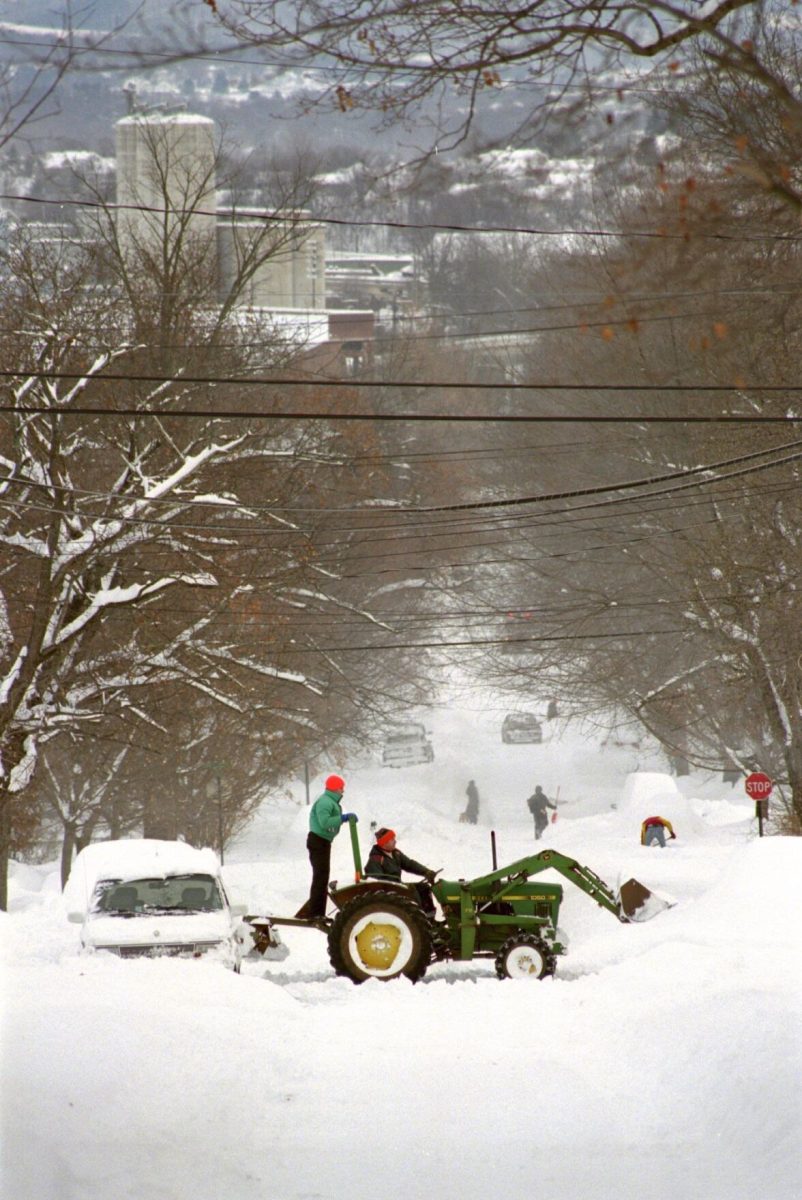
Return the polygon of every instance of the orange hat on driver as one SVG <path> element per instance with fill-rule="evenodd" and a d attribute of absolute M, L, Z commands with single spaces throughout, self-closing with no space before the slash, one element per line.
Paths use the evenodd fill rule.
<path fill-rule="evenodd" d="M 335 773 L 326 778 L 325 785 L 326 790 L 335 792 L 344 793 L 345 783 L 343 778 Z"/>

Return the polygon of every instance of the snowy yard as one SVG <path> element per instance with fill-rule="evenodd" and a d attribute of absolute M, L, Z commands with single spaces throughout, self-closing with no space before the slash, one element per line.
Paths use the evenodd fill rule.
<path fill-rule="evenodd" d="M 549 722 L 543 745 L 501 745 L 499 712 L 427 714 L 433 733 L 435 763 L 393 770 L 370 763 L 331 763 L 347 778 L 346 808 L 357 812 L 363 852 L 368 853 L 371 820 L 396 828 L 401 849 L 451 877 L 479 875 L 491 868 L 489 831 L 496 830 L 500 866 L 536 849 L 524 800 L 537 782 L 559 800 L 559 814 L 542 841 L 590 866 L 613 886 L 633 875 L 677 904 L 650 923 L 624 926 L 568 884 L 560 921 L 569 945 L 552 981 L 498 981 L 491 960 L 432 966 L 423 981 L 353 984 L 330 969 L 323 933 L 285 929 L 289 956 L 281 962 L 247 958 L 240 977 L 212 963 L 80 955 L 77 927 L 67 923 L 53 868 L 14 868 L 11 912 L 3 918 L 3 1195 L 13 1200 L 196 1200 L 350 1200 L 535 1196 L 550 1200 L 797 1200 L 802 1176 L 802 839 L 757 838 L 752 806 L 743 793 L 705 775 L 673 781 L 657 759 L 573 734 L 558 738 Z M 253 826 L 227 854 L 224 873 L 232 900 L 258 912 L 294 913 L 309 889 L 301 787 L 292 798 L 269 797 Z M 639 822 L 655 811 L 671 820 L 679 837 L 665 848 L 639 846 Z M 469 778 L 476 779 L 482 803 L 476 827 L 457 822 Z M 335 842 L 332 877 L 352 874 L 348 837 Z"/>

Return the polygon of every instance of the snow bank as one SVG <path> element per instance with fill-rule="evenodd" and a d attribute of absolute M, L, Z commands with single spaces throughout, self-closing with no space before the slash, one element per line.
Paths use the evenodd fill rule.
<path fill-rule="evenodd" d="M 799 929 L 802 908 L 802 839 L 758 838 L 729 791 L 702 802 L 680 796 L 670 777 L 644 770 L 639 781 L 626 780 L 628 755 L 563 736 L 541 746 L 501 746 L 499 712 L 474 711 L 435 714 L 435 763 L 401 770 L 346 763 L 347 807 L 358 812 L 363 854 L 368 850 L 371 820 L 396 828 L 402 848 L 421 862 L 469 878 L 490 868 L 489 829 L 497 831 L 503 863 L 536 849 L 525 799 L 536 781 L 562 799 L 549 842 L 613 882 L 618 871 L 675 896 L 676 906 L 646 924 L 624 925 L 569 885 L 560 918 L 569 946 L 552 981 L 496 980 L 492 960 L 434 964 L 421 983 L 370 981 L 359 988 L 333 974 L 322 932 L 290 927 L 281 931 L 291 953 L 284 963 L 249 958 L 240 977 L 210 963 L 82 956 L 60 899 L 46 891 L 53 867 L 13 870 L 13 911 L 0 921 L 6 963 L 3 996 L 4 1194 L 19 1200 L 137 1200 L 152 1193 L 169 1200 L 196 1196 L 289 1200 L 411 1200 L 431 1194 L 470 1200 L 534 1194 L 553 1200 L 797 1200 L 802 1169 L 802 970 Z M 278 913 L 293 913 L 309 891 L 305 804 L 274 799 L 226 857 L 224 876 L 233 901 L 259 900 Z M 656 805 L 680 835 L 665 852 L 639 846 L 639 805 Z M 458 824 L 466 783 L 474 776 L 483 797 L 478 826 Z M 347 832 L 333 844 L 333 876 L 353 870 Z M 704 838 L 693 834 L 692 815 L 707 828 Z M 612 811 L 607 798 L 626 795 L 626 803 Z"/>
<path fill-rule="evenodd" d="M 705 837 L 710 832 L 707 824 L 701 817 L 693 800 L 683 795 L 672 776 L 657 772 L 639 772 L 629 774 L 626 779 L 619 808 L 621 819 L 631 827 L 636 828 L 639 837 L 641 822 L 651 816 L 660 816 L 669 821 L 678 837 Z"/>
<path fill-rule="evenodd" d="M 37 894 L 44 890 L 53 891 L 55 886 L 60 891 L 58 880 L 58 866 L 50 863 L 45 866 L 25 864 L 11 860 L 9 870 L 9 881 L 13 890 L 20 893 Z"/>
<path fill-rule="evenodd" d="M 718 878 L 693 907 L 693 918 L 708 935 L 714 927 L 717 932 L 730 929 L 738 943 L 753 942 L 760 945 L 787 941 L 788 921 L 798 923 L 802 918 L 802 839 L 786 837 L 756 838 L 732 854 Z M 797 971 L 796 980 L 802 998 L 802 940 L 797 940 L 793 960 L 777 964 L 785 972 L 795 965 Z"/>

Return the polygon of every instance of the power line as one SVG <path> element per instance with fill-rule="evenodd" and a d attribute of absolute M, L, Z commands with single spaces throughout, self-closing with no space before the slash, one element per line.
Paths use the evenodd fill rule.
<path fill-rule="evenodd" d="M 20 368 L 15 370 L 0 369 L 0 378 L 78 381 L 83 380 L 119 382 L 234 385 L 244 387 L 260 386 L 313 388 L 323 386 L 335 389 L 357 390 L 391 388 L 395 390 L 428 389 L 535 392 L 539 391 L 662 394 L 688 393 L 719 394 L 754 392 L 765 394 L 801 393 L 802 384 L 763 384 L 744 381 L 730 384 L 653 383 L 563 383 L 555 382 L 521 383 L 460 382 L 445 380 L 393 380 L 332 377 L 327 376 L 272 378 L 264 376 L 196 376 L 184 374 L 105 372 L 93 375 L 85 371 L 49 370 Z M 0 406 L 0 411 L 29 413 L 37 411 L 51 413 L 72 412 L 101 415 L 142 415 L 210 417 L 255 415 L 247 411 L 218 413 L 214 411 L 194 410 L 118 409 L 80 408 L 59 409 L 55 408 L 37 409 L 15 404 Z M 293 417 L 293 413 L 267 413 L 256 415 Z M 375 419 L 406 419 L 403 415 L 385 415 Z M 301 413 L 302 416 L 331 416 L 325 413 Z M 367 414 L 351 419 L 374 419 Z"/>
<path fill-rule="evenodd" d="M 594 329 L 611 329 L 622 325 L 635 332 L 634 327 L 685 320 L 720 319 L 723 312 L 710 313 L 690 311 L 683 313 L 672 313 L 649 315 L 629 316 L 596 320 L 585 320 L 548 326 L 535 326 L 466 332 L 411 334 L 402 335 L 404 343 L 468 341 L 473 342 L 504 338 L 514 338 L 560 332 L 587 331 Z M 396 343 L 397 337 L 374 337 L 372 344 L 379 346 L 386 342 Z M 337 341 L 348 339 L 334 339 L 327 344 L 333 344 Z"/>
<path fill-rule="evenodd" d="M 438 641 L 387 643 L 372 643 L 357 645 L 315 646 L 282 645 L 270 647 L 271 653 L 278 657 L 293 655 L 336 654 L 356 652 L 380 653 L 393 650 L 414 650 L 429 649 L 438 650 L 490 646 L 532 645 L 565 642 L 613 640 L 631 640 L 635 638 L 673 635 L 690 636 L 695 630 L 669 628 L 669 629 L 632 630 L 562 634 L 548 634 L 514 637 L 502 637 L 464 640 L 452 640 L 442 639 Z M 247 667 L 247 663 L 236 664 Z"/>
<path fill-rule="evenodd" d="M 286 608 L 260 609 L 257 615 L 244 609 L 237 611 L 230 603 L 213 614 L 214 629 L 222 625 L 236 629 L 247 627 L 271 629 L 285 635 L 306 627 L 367 628 L 377 629 L 377 621 L 386 625 L 458 625 L 468 630 L 478 623 L 508 621 L 510 628 L 532 621 L 533 625 L 546 620 L 574 620 L 616 615 L 632 610 L 685 608 L 688 604 L 688 597 L 641 599 L 632 599 L 633 593 L 627 591 L 627 598 L 612 603 L 604 600 L 567 602 L 513 608 L 509 606 L 488 606 L 475 610 L 430 610 L 426 612 L 379 611 L 372 614 L 373 620 L 359 619 L 359 613 L 344 614 L 333 600 L 329 608 L 294 610 L 289 600 Z M 752 599 L 752 592 L 740 591 L 707 595 L 706 602 L 730 603 Z M 158 602 L 158 611 L 183 617 L 197 615 L 198 608 Z M 124 619 L 128 613 L 126 609 L 111 608 L 107 614 L 114 619 Z M 279 598 L 274 594 L 271 599 L 275 604 Z"/>
<path fill-rule="evenodd" d="M 389 650 L 403 650 L 465 648 L 484 646 L 534 645 L 544 643 L 570 642 L 596 640 L 627 639 L 675 634 L 690 636 L 687 629 L 664 629 L 541 635 L 521 637 L 491 638 L 464 640 L 444 640 L 428 642 L 387 643 L 326 647 L 285 647 L 276 653 L 287 654 L 338 653 L 347 652 L 383 652 Z"/>
<path fill-rule="evenodd" d="M 391 532 L 386 529 L 374 537 L 360 538 L 356 549 L 363 550 L 371 544 L 392 542 L 392 550 L 353 554 L 351 560 L 374 562 L 379 559 L 397 560 L 410 555 L 419 555 L 428 551 L 416 546 L 409 550 L 399 549 L 399 543 L 434 538 L 449 539 L 447 546 L 429 548 L 428 553 L 435 555 L 451 548 L 454 538 L 459 538 L 463 552 L 509 545 L 509 536 L 537 531 L 539 539 L 555 536 L 564 542 L 567 527 L 591 524 L 590 528 L 579 532 L 608 535 L 608 530 L 601 528 L 601 522 L 620 519 L 616 512 L 598 512 L 599 505 L 589 505 L 595 512 L 582 514 L 574 506 L 536 515 L 488 517 L 466 529 L 454 529 L 450 524 L 436 529 L 423 525 L 415 532 Z M 628 529 L 625 540 L 598 546 L 582 546 L 555 554 L 543 553 L 527 562 L 573 557 L 605 549 L 620 549 L 640 542 L 687 533 L 692 529 L 720 523 L 714 515 L 700 522 L 672 528 L 653 528 L 638 537 L 633 537 Z M 661 500 L 658 506 L 630 508 L 627 514 L 628 521 L 656 514 L 660 517 L 711 502 L 706 496 L 667 504 Z M 441 562 L 411 565 L 408 569 L 427 571 L 488 565 L 486 560 L 468 562 Z M 795 480 L 782 486 L 764 487 L 761 495 L 770 496 L 791 492 L 798 495 L 799 483 Z M 740 487 L 730 490 L 718 498 L 720 502 L 738 502 L 754 494 Z M 517 551 L 512 551 L 504 560 L 490 560 L 497 565 L 501 562 L 512 565 L 521 558 Z M 486 532 L 493 535 L 491 541 L 475 541 Z M 365 573 L 350 573 L 347 578 L 363 578 Z M 337 543 L 322 541 L 323 546 L 336 547 Z M 628 500 L 629 505 L 635 504 L 638 498 L 633 497 Z M 370 571 L 368 575 L 387 573 Z M 548 533 L 547 526 L 556 527 Z"/>
<path fill-rule="evenodd" d="M 384 535 L 376 538 L 361 539 L 358 545 L 360 550 L 371 544 L 384 544 L 391 540 L 393 548 L 388 551 L 373 550 L 349 556 L 349 564 L 367 563 L 375 565 L 367 571 L 339 570 L 342 579 L 360 579 L 404 572 L 412 574 L 468 569 L 473 571 L 492 566 L 516 566 L 562 560 L 573 560 L 580 564 L 601 551 L 624 552 L 636 545 L 688 534 L 696 530 L 720 525 L 720 521 L 714 516 L 680 526 L 652 527 L 634 537 L 630 530 L 613 529 L 612 534 L 619 533 L 618 540 L 596 545 L 579 544 L 554 553 L 543 551 L 531 557 L 514 548 L 527 535 L 537 532 L 539 544 L 548 538 L 557 538 L 564 546 L 567 533 L 611 535 L 611 530 L 599 527 L 602 520 L 616 518 L 616 513 L 587 515 L 583 517 L 573 517 L 570 509 L 531 521 L 527 527 L 509 531 L 505 528 L 486 531 L 491 540 L 478 541 L 479 530 L 458 531 L 452 535 L 446 530 L 430 533 Z M 697 508 L 702 501 L 698 499 L 629 514 L 630 519 L 655 514 L 660 517 L 677 513 L 682 509 Z M 402 548 L 398 543 L 436 537 L 451 539 L 446 546 Z M 456 536 L 467 561 L 442 560 L 436 557 L 451 549 Z M 497 550 L 510 547 L 503 558 L 466 557 L 486 549 Z M 401 561 L 412 555 L 419 558 L 428 553 L 435 560 L 402 565 Z M 722 498 L 732 503 L 739 501 L 748 494 L 741 489 Z M 323 555 L 315 561 L 317 566 L 326 567 L 327 557 Z M 781 490 L 799 493 L 797 482 Z M 334 556 L 337 543 L 324 543 Z M 378 567 L 379 561 L 389 559 L 393 566 Z M 570 528 L 588 522 L 593 522 L 588 529 Z M 517 538 L 513 544 L 504 535 L 508 533 Z M 778 489 L 767 489 L 766 495 L 777 494 Z M 551 516 L 562 516 L 559 522 L 551 520 Z"/>
<path fill-rule="evenodd" d="M 13 476 L 1 476 L 0 482 L 23 488 L 33 488 L 61 494 L 116 501 L 127 504 L 179 505 L 189 508 L 209 508 L 247 514 L 263 512 L 271 513 L 299 513 L 303 515 L 349 513 L 389 516 L 507 508 L 628 490 L 675 481 L 745 463 L 802 446 L 801 439 L 730 458 L 662 474 L 582 488 L 485 501 L 469 501 L 446 505 L 406 506 L 395 504 L 388 508 L 373 507 L 369 504 L 319 508 L 298 505 L 233 503 L 229 501 L 187 497 L 150 497 L 116 492 L 79 489 L 56 483 L 46 483 Z M 791 455 L 753 469 L 763 470 L 795 461 L 799 456 Z M 734 477 L 742 472 L 696 481 L 696 486 L 708 485 Z M 98 513 L 97 520 L 115 519 Z M 665 489 L 666 495 L 680 489 Z M 664 493 L 652 492 L 646 498 Z"/>
<path fill-rule="evenodd" d="M 747 454 L 709 464 L 660 475 L 606 485 L 507 499 L 482 502 L 471 502 L 422 508 L 417 510 L 421 512 L 440 512 L 476 509 L 496 509 L 546 501 L 560 500 L 602 494 L 612 491 L 621 491 L 668 482 L 744 463 L 769 454 L 802 446 L 802 441 L 798 440 L 761 451 L 754 451 Z M 731 478 L 746 472 L 734 472 L 712 479 L 694 481 L 687 486 L 703 486 Z M 750 470 L 769 469 L 797 459 L 801 455 L 792 455 L 772 463 L 763 464 Z M 675 487 L 659 492 L 646 493 L 645 500 L 654 495 L 673 493 L 682 489 Z"/>
<path fill-rule="evenodd" d="M 728 287 L 675 291 L 624 294 L 620 296 L 611 296 L 609 291 L 582 292 L 582 299 L 556 304 L 541 304 L 478 310 L 449 311 L 445 313 L 436 309 L 423 309 L 417 314 L 397 314 L 394 319 L 398 323 L 413 322 L 422 318 L 433 319 L 445 317 L 459 319 L 480 316 L 493 316 L 526 313 L 546 313 L 592 307 L 613 299 L 616 304 L 639 304 L 670 300 L 693 299 L 714 296 L 738 297 L 769 294 L 774 295 L 798 296 L 802 290 L 800 286 L 775 287 L 765 285 L 761 286 L 732 288 Z M 570 294 L 570 291 L 562 292 L 558 294 Z"/>
<path fill-rule="evenodd" d="M 600 425 L 630 424 L 641 425 L 662 424 L 671 425 L 704 424 L 708 425 L 793 424 L 802 422 L 802 415 L 783 414 L 778 416 L 752 415 L 659 415 L 646 413 L 637 415 L 540 414 L 536 415 L 488 413 L 466 414 L 432 413 L 410 413 L 388 414 L 287 410 L 271 412 L 240 410 L 217 411 L 187 410 L 180 411 L 130 408 L 102 409 L 95 407 L 73 406 L 61 409 L 50 407 L 31 408 L 17 404 L 0 405 L 0 413 L 23 415 L 27 418 L 88 416 L 108 418 L 157 418 L 161 421 L 175 419 L 204 419 L 211 422 L 221 420 L 320 421 L 324 423 L 351 423 L 355 422 L 424 424 L 431 423 L 476 424 L 577 424 Z M 753 391 L 802 391 L 802 387 L 776 388 L 749 387 Z M 637 386 L 597 390 L 630 392 L 639 390 Z M 525 388 L 549 390 L 552 385 L 512 385 Z M 442 387 L 447 385 L 437 383 L 409 385 L 420 387 Z M 593 385 L 579 385 L 580 390 L 593 390 Z M 485 385 L 465 385 L 467 389 L 480 388 Z M 505 385 L 489 385 L 500 390 L 504 390 Z M 735 388 L 721 388 L 720 391 L 731 391 Z M 563 385 L 569 391 L 573 385 Z"/>
<path fill-rule="evenodd" d="M 638 332 L 641 326 L 684 321 L 719 320 L 731 310 L 725 307 L 714 312 L 694 310 L 652 314 L 635 314 L 619 317 L 611 316 L 596 320 L 585 319 L 551 325 L 511 327 L 468 331 L 451 330 L 442 332 L 379 334 L 369 339 L 370 345 L 379 349 L 386 345 L 395 346 L 400 340 L 405 345 L 427 342 L 445 343 L 462 342 L 479 342 L 507 338 L 511 340 L 546 334 L 623 327 L 633 333 Z M 217 353 L 222 350 L 243 351 L 264 346 L 264 342 L 240 341 L 211 341 L 177 345 L 149 343 L 150 350 L 210 353 Z M 354 339 L 326 337 L 325 346 L 347 346 Z M 40 339 L 42 335 L 37 331 L 23 331 L 7 329 L 3 332 L 26 336 L 31 340 Z M 400 320 L 419 322 L 435 317 L 412 316 L 393 318 L 394 322 Z M 548 308 L 539 309 L 501 310 L 496 312 L 547 312 Z M 281 341 L 281 330 L 271 325 L 266 331 Z M 300 351 L 307 349 L 311 343 L 299 339 L 296 347 Z M 75 338 L 73 345 L 93 348 L 92 344 Z M 480 313 L 454 314 L 448 313 L 448 317 L 472 317 Z M 285 341 L 295 345 L 294 336 L 291 332 Z M 553 306 L 575 309 L 581 305 Z M 344 310 L 319 310 L 323 312 L 351 312 Z M 496 315 L 490 311 L 483 315 Z M 631 302 L 622 300 L 621 304 Z"/>
<path fill-rule="evenodd" d="M 669 291 L 642 293 L 625 293 L 616 297 L 602 290 L 582 293 L 582 299 L 556 304 L 537 304 L 488 309 L 444 310 L 440 308 L 422 308 L 411 314 L 397 313 L 393 314 L 393 325 L 400 325 L 442 320 L 465 320 L 477 317 L 551 313 L 612 306 L 651 304 L 665 301 L 703 299 L 711 296 L 737 298 L 765 295 L 798 297 L 802 292 L 801 286 L 765 286 L 699 289 L 688 291 Z M 228 342 L 149 343 L 148 348 L 169 351 L 212 350 L 225 349 L 240 350 L 263 346 L 263 342 L 240 340 Z M 506 333 L 544 332 L 585 327 L 586 321 L 567 325 L 537 327 L 533 330 L 521 329 L 486 331 L 488 336 L 500 336 Z M 43 336 L 38 330 L 22 330 L 6 325 L 0 331 L 34 339 Z M 441 337 L 446 341 L 451 334 L 403 335 L 406 342 Z M 697 309 L 672 312 L 668 316 L 680 319 L 701 316 Z M 71 344 L 93 348 L 95 344 L 76 336 Z M 398 339 L 379 336 L 373 342 L 380 343 Z M 639 321 L 655 320 L 657 317 L 634 317 Z M 478 335 L 458 334 L 452 336 L 482 336 L 481 330 Z M 351 310 L 320 310 L 324 311 L 347 312 Z M 331 339 L 335 343 L 346 339 Z M 608 324 L 622 323 L 611 320 Z"/>
<path fill-rule="evenodd" d="M 533 444 L 512 444 L 508 446 L 467 446 L 452 450 L 445 448 L 435 450 L 419 451 L 410 449 L 384 453 L 354 453 L 340 454 L 309 450 L 278 452 L 271 456 L 270 469 L 287 468 L 296 471 L 303 466 L 342 468 L 346 465 L 365 464 L 370 467 L 375 464 L 426 465 L 444 460 L 487 463 L 500 459 L 507 460 L 510 456 L 543 454 L 551 457 L 556 454 L 576 454 L 579 449 L 596 448 L 596 441 L 589 439 Z M 61 489 L 77 495 L 112 497 L 115 493 L 76 488 Z M 320 484 L 320 490 L 340 491 Z M 156 498 L 156 502 L 170 502 L 165 498 Z M 36 483 L 30 481 L 32 486 L 49 486 Z M 245 509 L 255 507 L 251 505 L 242 505 Z M 237 506 L 229 503 L 230 509 Z M 55 491 L 59 485 L 52 485 Z"/>
<path fill-rule="evenodd" d="M 572 228 L 549 229 L 523 226 L 481 226 L 447 223 L 329 217 L 309 212 L 303 219 L 303 223 L 352 228 L 375 228 L 473 234 L 514 234 L 524 236 L 563 237 L 580 237 L 606 239 L 639 239 L 688 242 L 688 232 L 671 233 L 663 230 L 639 230 Z M 107 201 L 56 199 L 20 193 L 0 193 L 0 199 L 34 204 L 95 209 L 106 211 L 131 211 L 165 215 L 169 210 L 159 206 L 124 204 Z M 795 234 L 761 233 L 757 234 L 735 233 L 712 233 L 698 232 L 693 235 L 695 239 L 739 243 L 749 242 L 762 243 L 769 242 L 798 243 L 802 241 L 802 236 Z M 236 211 L 241 219 L 286 224 L 288 220 L 286 213 L 267 214 L 262 211 L 243 208 Z M 192 207 L 192 214 L 202 216 L 218 216 L 218 211 Z"/>
<path fill-rule="evenodd" d="M 421 549 L 398 550 L 397 541 L 406 539 L 409 535 L 396 535 L 393 539 L 394 547 L 391 552 L 374 552 L 357 556 L 358 560 L 369 561 L 375 565 L 368 571 L 337 570 L 336 580 L 374 579 L 386 575 L 398 576 L 399 571 L 403 569 L 407 575 L 466 569 L 476 570 L 488 566 L 499 565 L 513 567 L 528 563 L 534 564 L 549 561 L 576 559 L 578 564 L 586 561 L 588 555 L 604 550 L 624 550 L 639 543 L 651 541 L 655 538 L 669 538 L 678 533 L 686 534 L 697 528 L 718 525 L 718 518 L 712 516 L 701 521 L 675 528 L 653 529 L 637 537 L 627 536 L 626 540 L 591 546 L 586 545 L 557 553 L 541 552 L 533 558 L 523 558 L 519 552 L 514 552 L 501 559 L 475 559 L 463 562 L 451 560 L 408 564 L 402 568 L 398 565 L 383 568 L 376 565 L 378 560 L 390 558 L 394 563 L 410 554 L 421 554 Z M 500 540 L 498 536 L 491 542 L 475 543 L 465 549 L 474 550 L 496 546 Z M 564 521 L 552 533 L 541 533 L 541 537 L 565 537 Z M 778 494 L 778 490 L 798 492 L 798 484 L 781 489 L 765 489 L 764 495 Z M 262 554 L 261 544 L 250 547 L 238 547 L 240 553 L 256 552 Z M 689 505 L 686 501 L 683 505 L 672 504 L 670 509 L 662 508 L 661 512 L 673 512 Z M 139 548 L 149 554 L 159 553 L 155 546 L 146 544 Z M 313 571 L 326 565 L 322 556 L 313 566 Z M 585 517 L 568 520 L 569 524 L 585 521 L 592 518 Z M 250 579 L 272 578 L 268 576 L 249 574 Z M 701 503 L 697 498 L 689 506 L 694 507 Z M 542 520 L 536 523 L 539 530 L 543 528 Z M 433 549 L 432 554 L 440 554 L 440 549 Z M 738 499 L 743 493 L 739 490 L 735 495 Z M 598 532 L 595 526 L 588 532 Z M 366 544 L 363 539 L 360 548 Z"/>
<path fill-rule="evenodd" d="M 430 547 L 428 552 L 435 555 L 450 547 L 454 538 L 459 538 L 464 550 L 475 550 L 504 544 L 503 535 L 544 528 L 561 516 L 556 536 L 564 536 L 566 525 L 577 525 L 590 520 L 595 523 L 604 520 L 608 514 L 598 511 L 619 504 L 666 497 L 703 483 L 716 483 L 798 460 L 801 454 L 776 463 L 758 465 L 711 481 L 696 481 L 637 497 L 620 497 L 552 510 L 542 514 L 520 514 L 466 518 L 461 528 L 458 519 L 451 518 L 438 524 L 367 526 L 335 526 L 318 530 L 294 525 L 287 528 L 222 525 L 198 525 L 169 518 L 131 516 L 97 515 L 91 518 L 95 525 L 143 526 L 203 533 L 210 537 L 228 533 L 259 539 L 261 545 L 265 537 L 294 537 L 306 542 L 313 540 L 322 547 L 337 548 L 339 534 L 368 533 L 376 536 L 360 538 L 356 548 L 363 550 L 371 544 L 393 542 L 393 550 L 385 552 L 374 551 L 353 555 L 357 560 L 398 559 L 409 554 L 420 554 L 422 549 L 398 550 L 398 542 L 449 538 L 448 547 Z M 630 510 L 627 515 L 630 520 L 655 513 L 662 515 L 710 501 L 698 498 L 688 502 Z M 41 512 L 51 516 L 62 511 L 44 504 L 0 499 L 0 506 L 22 512 Z M 648 538 L 627 538 L 627 545 L 656 536 L 668 536 L 686 531 L 682 528 L 652 531 Z M 739 488 L 720 497 L 724 501 L 737 501 L 752 494 Z M 793 483 L 765 490 L 766 495 L 798 490 L 798 483 Z M 541 554 L 541 559 L 567 557 L 599 548 L 583 548 L 557 555 Z M 464 564 L 437 563 L 419 566 L 421 570 L 447 569 Z M 495 531 L 496 536 L 489 542 L 467 541 Z M 113 529 L 108 532 L 109 541 L 118 536 Z M 514 563 L 516 555 L 512 552 L 505 562 Z M 577 515 L 588 509 L 594 510 L 594 515 Z M 322 557 L 311 566 L 324 567 Z M 237 548 L 240 553 L 249 548 L 239 543 Z M 701 524 L 716 524 L 715 517 Z M 346 578 L 363 578 L 353 573 Z"/>

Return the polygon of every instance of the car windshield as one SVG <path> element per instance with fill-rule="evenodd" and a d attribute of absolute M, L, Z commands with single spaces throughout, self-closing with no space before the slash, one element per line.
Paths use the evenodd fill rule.
<path fill-rule="evenodd" d="M 506 719 L 508 724 L 513 726 L 526 727 L 536 726 L 538 722 L 534 716 L 527 714 L 510 714 Z"/>
<path fill-rule="evenodd" d="M 425 731 L 419 727 L 411 726 L 388 733 L 387 741 L 394 743 L 413 741 L 417 742 L 425 739 Z"/>
<path fill-rule="evenodd" d="M 186 874 L 157 878 L 145 878 L 130 880 L 101 880 L 96 888 L 92 909 L 94 913 L 126 916 L 170 912 L 180 913 L 221 911 L 225 905 L 218 882 L 213 876 L 204 874 Z"/>

